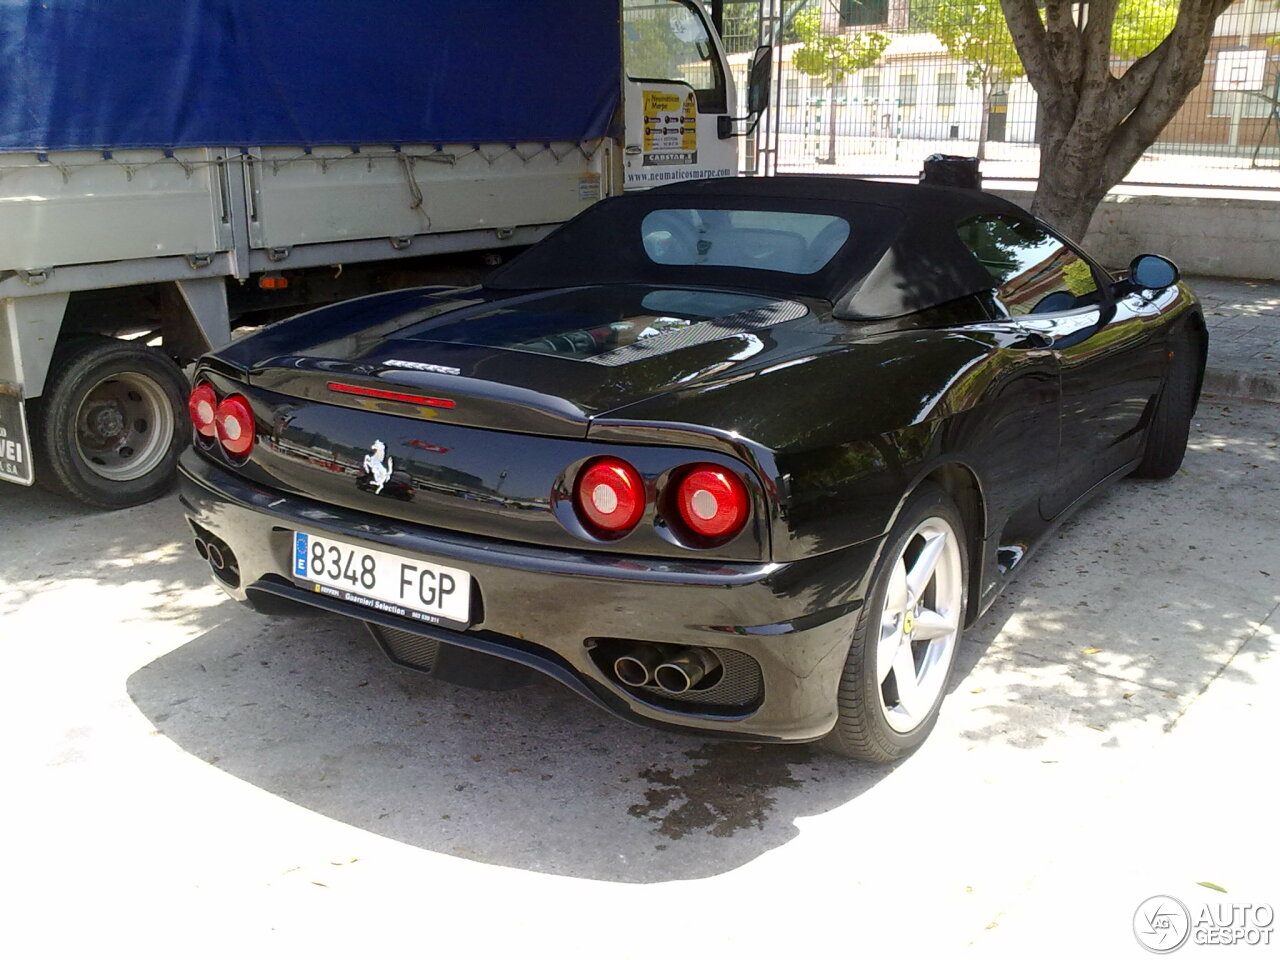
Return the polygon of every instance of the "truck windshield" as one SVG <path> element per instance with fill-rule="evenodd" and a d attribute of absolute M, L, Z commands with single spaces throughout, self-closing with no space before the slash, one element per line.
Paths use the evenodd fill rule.
<path fill-rule="evenodd" d="M 683 83 L 694 89 L 698 112 L 724 112 L 727 108 L 726 85 L 713 42 L 701 17 L 690 3 L 679 0 L 623 0 L 623 30 L 625 67 L 629 79 Z"/>
<path fill-rule="evenodd" d="M 681 208 L 650 211 L 641 222 L 643 248 L 649 259 L 658 264 L 690 266 L 725 266 L 777 271 L 795 274 L 813 274 L 827 265 L 850 236 L 848 220 L 835 216 L 785 211 Z"/>

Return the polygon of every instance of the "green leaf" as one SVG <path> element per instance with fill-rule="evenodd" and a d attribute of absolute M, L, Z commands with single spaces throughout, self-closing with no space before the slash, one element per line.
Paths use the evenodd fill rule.
<path fill-rule="evenodd" d="M 876 64 L 892 39 L 883 32 L 856 33 L 847 35 L 823 33 L 822 18 L 817 10 L 810 8 L 799 13 L 793 22 L 793 29 L 803 45 L 793 53 L 791 62 L 797 70 L 809 76 L 825 78 L 828 86 L 838 85 L 849 74 Z"/>
<path fill-rule="evenodd" d="M 1228 892 L 1225 888 L 1215 883 L 1207 881 L 1197 881 L 1198 885 L 1226 894 Z"/>

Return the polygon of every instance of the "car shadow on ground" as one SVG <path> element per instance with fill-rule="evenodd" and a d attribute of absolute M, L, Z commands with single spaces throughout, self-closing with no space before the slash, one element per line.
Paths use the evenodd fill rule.
<path fill-rule="evenodd" d="M 651 882 L 708 877 L 734 869 L 796 838 L 803 820 L 858 801 L 884 780 L 945 758 L 978 765 L 986 761 L 966 751 L 1012 749 L 1034 769 L 1059 745 L 1147 749 L 1215 678 L 1237 679 L 1230 662 L 1276 601 L 1275 506 L 1257 503 L 1259 467 L 1275 467 L 1276 445 L 1232 446 L 1229 408 L 1207 411 L 1183 473 L 1168 484 L 1122 483 L 1087 505 L 1025 568 L 964 642 L 942 724 L 924 751 L 894 767 L 857 766 L 812 748 L 742 745 L 637 728 L 611 717 L 550 681 L 499 694 L 450 686 L 392 666 L 353 620 L 264 618 L 223 604 L 218 624 L 130 676 L 127 693 L 156 728 L 188 752 L 232 776 L 323 815 L 422 849 L 539 872 L 620 882 Z M 1206 517 L 1221 539 L 1205 542 Z"/>
<path fill-rule="evenodd" d="M 128 693 L 157 729 L 187 751 L 224 771 L 319 813 L 411 845 L 489 863 L 572 876 L 627 882 L 691 879 L 728 871 L 797 836 L 796 820 L 843 805 L 892 773 L 892 769 L 860 766 L 820 754 L 810 747 L 745 745 L 649 730 L 615 719 L 550 680 L 505 692 L 478 691 L 432 680 L 389 664 L 359 624 L 341 619 L 269 620 L 245 612 L 143 668 L 129 678 Z"/>

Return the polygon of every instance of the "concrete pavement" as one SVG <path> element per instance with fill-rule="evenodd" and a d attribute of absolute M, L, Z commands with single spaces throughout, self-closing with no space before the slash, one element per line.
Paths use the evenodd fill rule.
<path fill-rule="evenodd" d="M 207 582 L 173 498 L 118 514 L 91 513 L 37 491 L 0 485 L 5 550 L 0 565 L 0 635 L 6 656 L 4 821 L 6 936 L 23 957 L 85 955 L 117 942 L 139 958 L 264 953 L 324 957 L 408 949 L 430 956 L 786 956 L 804 952 L 1007 956 L 1144 956 L 1129 928 L 1134 908 L 1148 895 L 1167 892 L 1189 903 L 1279 901 L 1269 797 L 1280 661 L 1280 428 L 1272 405 L 1228 400 L 1202 404 L 1184 471 L 1168 483 L 1121 482 L 1056 534 L 966 640 L 939 727 L 920 753 L 891 769 L 853 766 L 802 748 L 755 748 L 630 728 L 550 684 L 493 694 L 433 683 L 389 666 L 353 623 L 265 619 L 235 607 Z"/>
<path fill-rule="evenodd" d="M 1190 277 L 1186 280 L 1202 300 L 1210 342 L 1204 390 L 1216 395 L 1280 402 L 1280 283 L 1260 280 L 1229 280 L 1207 277 Z"/>

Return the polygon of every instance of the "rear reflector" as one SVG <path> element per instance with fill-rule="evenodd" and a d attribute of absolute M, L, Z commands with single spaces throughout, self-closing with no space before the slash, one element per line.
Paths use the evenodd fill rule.
<path fill-rule="evenodd" d="M 218 403 L 217 397 L 211 386 L 207 383 L 201 383 L 191 391 L 188 402 L 188 411 L 192 424 L 199 434 L 205 437 L 212 438 L 216 435 L 215 414 Z"/>
<path fill-rule="evenodd" d="M 645 496 L 643 482 L 638 472 L 627 462 L 616 458 L 606 457 L 595 461 L 585 468 L 579 476 L 575 498 L 580 515 L 587 525 L 599 532 L 614 534 L 626 532 L 637 524 L 645 508 Z"/>
<path fill-rule="evenodd" d="M 215 425 L 218 438 L 226 452 L 237 457 L 246 455 L 253 446 L 255 435 L 254 419 L 247 400 L 242 395 L 234 394 L 223 400 L 218 406 L 215 413 Z"/>
<path fill-rule="evenodd" d="M 453 400 L 419 395 L 409 394 L 332 382 L 327 384 L 329 390 L 341 393 L 447 409 L 452 408 L 456 405 Z"/>
<path fill-rule="evenodd" d="M 749 499 L 745 486 L 739 478 L 729 470 L 710 464 L 699 464 L 690 469 L 680 481 L 677 491 L 677 503 L 682 521 L 692 531 L 701 536 L 718 539 L 732 536 L 742 529 L 749 514 Z"/>

